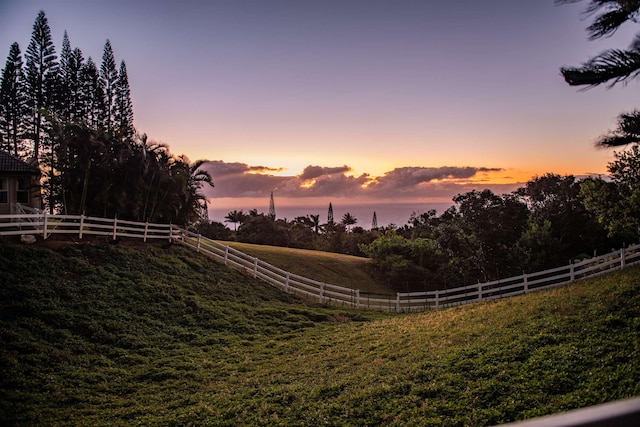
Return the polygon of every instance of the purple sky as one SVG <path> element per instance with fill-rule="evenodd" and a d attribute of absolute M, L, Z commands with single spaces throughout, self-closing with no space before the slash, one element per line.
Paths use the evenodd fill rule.
<path fill-rule="evenodd" d="M 594 149 L 593 140 L 614 126 L 617 114 L 636 107 L 636 83 L 611 89 L 598 88 L 582 92 L 565 84 L 558 71 L 562 65 L 577 65 L 608 47 L 627 48 L 637 28 L 631 23 L 610 38 L 588 43 L 585 29 L 590 20 L 582 14 L 586 2 L 555 7 L 553 0 L 345 1 L 153 1 L 5 0 L 0 3 L 0 52 L 3 66 L 11 43 L 17 41 L 25 52 L 38 10 L 45 10 L 59 54 L 63 32 L 67 30 L 72 44 L 99 63 L 106 38 L 110 39 L 117 61 L 126 60 L 132 92 L 136 128 L 154 140 L 169 144 L 173 153 L 212 160 L 209 167 L 217 187 L 209 193 L 218 209 L 255 208 L 266 210 L 271 189 L 281 204 L 311 204 L 337 197 L 365 203 L 374 199 L 388 202 L 441 202 L 473 188 L 487 187 L 507 191 L 537 175 L 549 172 L 575 175 L 604 174 L 613 152 Z"/>

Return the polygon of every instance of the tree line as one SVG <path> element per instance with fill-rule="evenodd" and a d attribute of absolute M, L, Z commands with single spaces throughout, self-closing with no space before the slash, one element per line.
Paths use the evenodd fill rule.
<path fill-rule="evenodd" d="M 19 44 L 12 43 L 0 80 L 0 148 L 39 167 L 43 173 L 42 192 L 46 209 L 65 213 L 110 216 L 141 221 L 172 222 L 188 226 L 206 214 L 206 200 L 200 192 L 202 185 L 213 185 L 207 172 L 200 169 L 202 162 L 191 163 L 186 156 L 174 156 L 166 146 L 149 141 L 146 135 L 137 134 L 133 121 L 133 111 L 126 65 L 123 59 L 118 67 L 110 41 L 106 40 L 99 68 L 90 56 L 85 59 L 82 50 L 73 47 L 65 30 L 59 57 L 56 52 L 45 11 L 40 11 L 35 20 L 30 41 L 23 60 Z"/>
<path fill-rule="evenodd" d="M 234 224 L 234 231 L 220 222 L 202 221 L 194 227 L 195 231 L 212 238 L 250 243 L 322 250 L 371 258 L 371 267 L 399 291 L 440 289 L 487 281 L 560 266 L 638 242 L 640 237 L 640 145 L 634 144 L 628 149 L 614 154 L 615 160 L 608 165 L 609 178 L 591 177 L 579 179 L 571 175 L 563 176 L 550 173 L 534 178 L 513 192 L 499 195 L 488 189 L 476 190 L 455 196 L 451 207 L 439 215 L 437 211 L 413 212 L 406 224 L 399 227 L 393 224 L 366 230 L 359 226 L 349 227 L 358 220 L 348 212 L 338 223 L 333 221 L 331 209 L 324 224 L 316 214 L 296 217 L 292 220 L 278 219 L 253 209 L 246 213 L 236 210 L 229 212 L 224 221 Z"/>

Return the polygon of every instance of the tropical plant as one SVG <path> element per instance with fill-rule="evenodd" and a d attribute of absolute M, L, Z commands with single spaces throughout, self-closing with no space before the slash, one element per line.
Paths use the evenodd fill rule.
<path fill-rule="evenodd" d="M 237 225 L 238 223 L 242 223 L 246 216 L 242 210 L 238 211 L 239 210 L 233 210 L 228 213 L 225 217 L 225 222 L 230 222 L 234 224 L 234 231 L 237 230 Z"/>
<path fill-rule="evenodd" d="M 341 223 L 347 227 L 347 231 L 348 229 L 349 231 L 351 226 L 356 224 L 357 222 L 357 218 L 352 215 L 353 214 L 346 212 L 343 216 Z"/>

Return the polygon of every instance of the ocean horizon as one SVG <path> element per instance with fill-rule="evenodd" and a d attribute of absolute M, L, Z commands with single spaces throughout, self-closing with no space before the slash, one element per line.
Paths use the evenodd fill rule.
<path fill-rule="evenodd" d="M 349 213 L 357 219 L 356 225 L 366 229 L 372 229 L 373 215 L 375 211 L 378 227 L 384 227 L 393 224 L 400 228 L 407 224 L 413 212 L 421 213 L 435 208 L 439 215 L 455 204 L 451 202 L 393 203 L 345 204 L 332 202 L 334 222 L 340 222 L 345 213 Z M 320 215 L 321 223 L 326 223 L 328 216 L 328 204 L 324 205 L 286 206 L 280 207 L 275 203 L 276 219 L 285 219 L 289 222 L 299 216 L 314 215 Z M 259 213 L 268 213 L 268 207 L 254 207 L 240 206 L 233 208 L 216 208 L 214 201 L 208 208 L 209 220 L 224 223 L 226 215 L 233 210 L 241 210 L 246 213 L 253 209 L 257 209 Z M 225 223 L 232 229 L 231 223 Z"/>

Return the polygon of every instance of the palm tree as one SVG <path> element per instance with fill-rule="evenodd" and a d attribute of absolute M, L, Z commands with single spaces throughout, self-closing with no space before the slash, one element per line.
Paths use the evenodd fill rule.
<path fill-rule="evenodd" d="M 207 209 L 207 201 L 205 196 L 200 191 L 205 184 L 211 187 L 215 187 L 208 171 L 200 168 L 206 161 L 201 159 L 191 164 L 186 156 L 182 155 L 177 158 L 172 164 L 172 178 L 177 191 L 173 195 L 173 202 L 176 203 L 176 216 L 174 221 L 185 226 L 185 227 L 196 222 L 203 217 Z"/>
<path fill-rule="evenodd" d="M 640 75 L 640 34 L 637 34 L 628 50 L 614 49 L 609 49 L 592 58 L 578 67 L 564 67 L 560 69 L 567 84 L 574 86 L 585 86 L 589 88 L 610 82 L 609 87 L 634 79 Z M 590 41 L 611 35 L 624 23 L 629 20 L 636 22 L 640 16 L 640 0 L 590 0 L 586 10 L 587 14 L 599 13 L 587 29 Z M 624 145 L 640 142 L 640 111 L 636 110 L 619 116 L 617 128 L 600 137 L 597 141 L 597 145 L 607 147 Z M 581 0 L 556 0 L 556 4 L 573 3 Z"/>
<path fill-rule="evenodd" d="M 322 226 L 320 224 L 320 215 L 318 214 L 314 215 L 313 214 L 309 215 L 309 217 L 311 220 L 313 229 L 314 229 L 315 234 L 319 234 L 319 232 Z"/>
<path fill-rule="evenodd" d="M 357 219 L 351 214 L 347 212 L 348 213 L 345 213 L 341 221 L 343 225 L 347 226 L 347 230 L 350 230 L 350 226 L 355 224 L 357 223 Z"/>
<path fill-rule="evenodd" d="M 245 215 L 243 211 L 234 210 L 230 212 L 225 216 L 225 222 L 229 222 L 234 223 L 234 231 L 238 230 L 237 229 L 237 223 L 241 223 L 244 219 Z"/>

